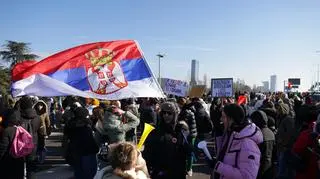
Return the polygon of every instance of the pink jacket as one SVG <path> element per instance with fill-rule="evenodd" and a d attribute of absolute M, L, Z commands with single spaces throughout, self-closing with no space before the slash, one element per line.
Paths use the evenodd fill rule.
<path fill-rule="evenodd" d="M 234 132 L 231 134 L 227 149 L 223 161 L 218 161 L 212 173 L 212 177 L 215 171 L 220 175 L 220 179 L 256 179 L 258 173 L 260 162 L 260 151 L 258 145 L 263 142 L 263 136 L 261 131 L 256 125 L 252 123 L 247 126 L 239 132 Z M 217 155 L 218 157 L 221 150 L 222 150 L 223 144 L 227 142 L 227 136 L 216 137 L 217 147 L 218 151 Z"/>

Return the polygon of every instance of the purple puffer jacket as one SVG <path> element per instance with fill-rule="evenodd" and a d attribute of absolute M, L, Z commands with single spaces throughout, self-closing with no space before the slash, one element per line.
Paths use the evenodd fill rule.
<path fill-rule="evenodd" d="M 213 171 L 211 178 L 213 178 L 215 171 L 220 175 L 220 179 L 256 179 L 258 173 L 260 162 L 260 151 L 258 145 L 263 142 L 263 136 L 260 130 L 255 124 L 251 123 L 239 132 L 233 132 L 230 137 L 227 149 L 223 161 L 218 161 Z M 216 139 L 218 152 L 217 156 L 219 156 L 219 152 L 222 150 L 223 144 L 227 142 L 227 136 L 216 137 Z"/>

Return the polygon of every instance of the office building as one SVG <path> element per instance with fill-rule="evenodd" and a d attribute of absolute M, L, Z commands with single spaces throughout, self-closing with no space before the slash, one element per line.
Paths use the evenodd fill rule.
<path fill-rule="evenodd" d="M 263 92 L 268 92 L 269 90 L 269 81 L 264 81 L 262 82 L 263 86 Z"/>
<path fill-rule="evenodd" d="M 270 92 L 276 92 L 277 90 L 277 84 L 276 86 L 277 82 L 277 76 L 276 75 L 272 75 L 271 77 L 270 75 Z"/>
<path fill-rule="evenodd" d="M 199 61 L 198 61 L 194 59 L 193 59 L 191 63 L 191 78 L 190 85 L 197 85 L 199 80 Z"/>

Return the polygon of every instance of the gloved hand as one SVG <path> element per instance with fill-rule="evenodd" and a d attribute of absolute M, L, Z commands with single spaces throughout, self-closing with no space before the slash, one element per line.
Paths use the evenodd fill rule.
<path fill-rule="evenodd" d="M 206 156 L 205 160 L 206 158 L 206 162 L 210 168 L 214 169 L 215 167 L 217 162 L 218 162 L 216 158 L 214 157 L 213 156 L 212 160 L 207 158 Z"/>

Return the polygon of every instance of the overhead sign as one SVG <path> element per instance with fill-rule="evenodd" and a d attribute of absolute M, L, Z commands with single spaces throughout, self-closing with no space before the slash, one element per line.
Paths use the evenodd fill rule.
<path fill-rule="evenodd" d="M 195 98 L 195 97 L 199 98 L 203 97 L 203 93 L 204 94 L 206 90 L 206 86 L 204 85 L 197 85 L 195 86 L 194 86 L 190 89 L 188 97 L 189 96 L 191 98 Z"/>
<path fill-rule="evenodd" d="M 183 97 L 187 95 L 188 89 L 189 86 L 188 86 L 187 82 L 182 81 L 178 80 L 170 79 L 164 79 L 164 91 L 165 93 L 174 95 Z"/>
<path fill-rule="evenodd" d="M 300 85 L 300 78 L 289 78 L 288 81 L 291 85 Z"/>
<path fill-rule="evenodd" d="M 233 95 L 233 78 L 216 78 L 211 80 L 211 91 L 212 97 L 232 97 Z"/>

